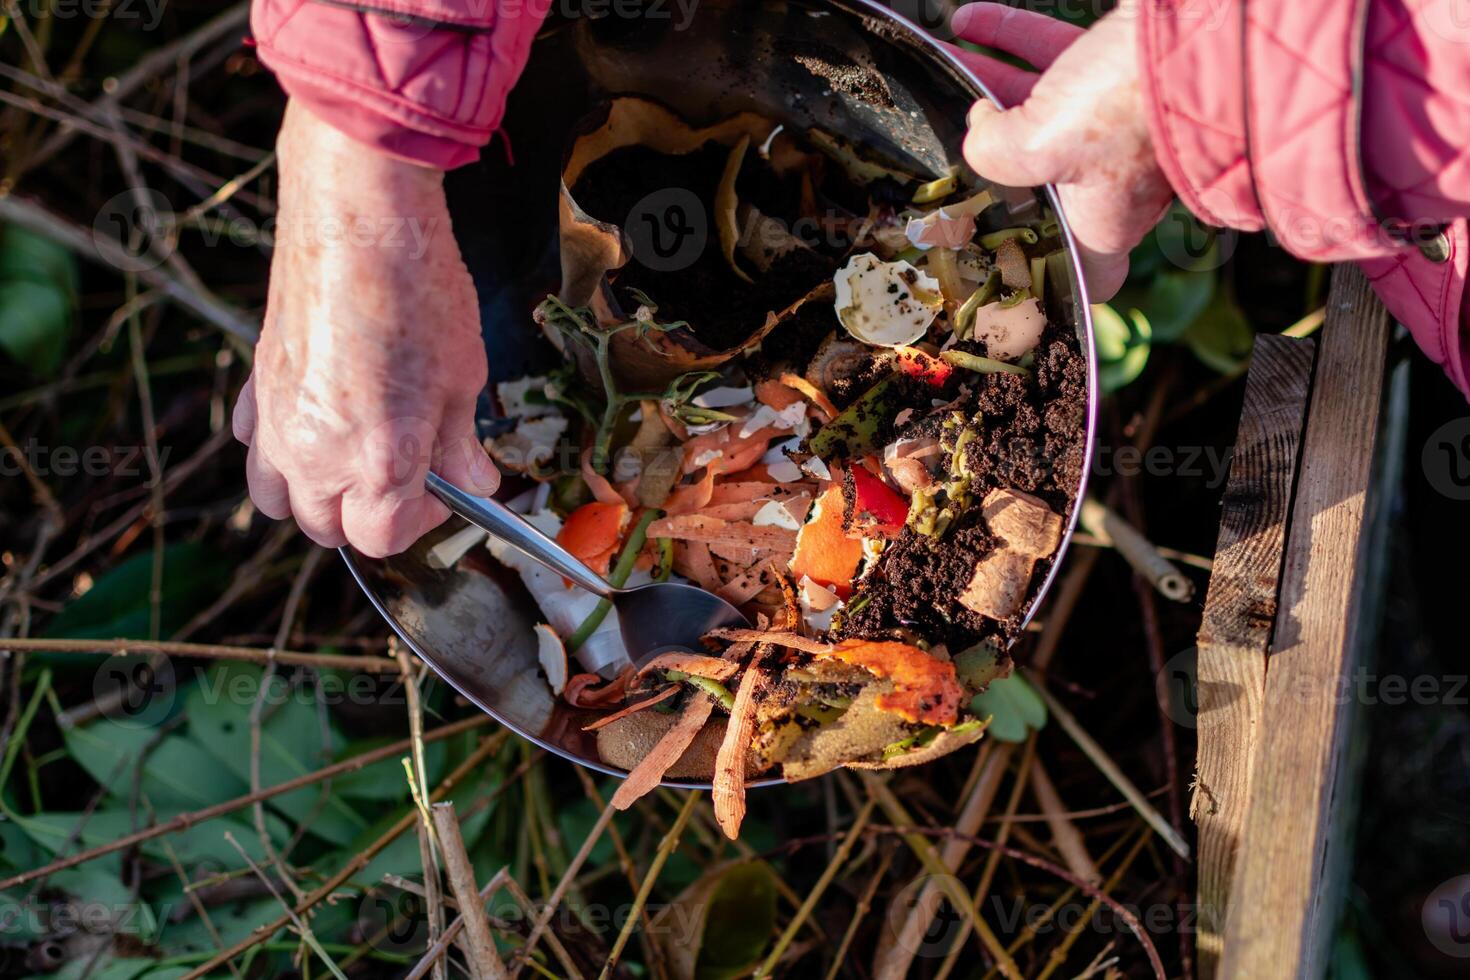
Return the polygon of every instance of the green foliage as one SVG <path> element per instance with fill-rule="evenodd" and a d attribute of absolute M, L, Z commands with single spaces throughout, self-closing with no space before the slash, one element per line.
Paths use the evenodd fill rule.
<path fill-rule="evenodd" d="M 141 757 L 144 761 L 136 785 L 153 805 L 181 809 L 202 808 L 220 800 L 242 795 L 248 791 L 248 783 L 221 765 L 193 738 L 177 735 L 168 735 L 144 755 L 144 750 L 159 736 L 155 730 L 120 724 L 103 719 L 84 727 L 70 729 L 65 734 L 66 747 L 72 757 L 101 786 L 108 788 L 113 796 L 123 801 L 129 799 L 135 783 L 134 763 Z"/>
<path fill-rule="evenodd" d="M 77 291 L 77 272 L 74 258 L 66 249 L 49 239 L 13 225 L 0 229 L 0 350 L 35 374 L 53 376 L 59 367 L 71 331 Z"/>
<path fill-rule="evenodd" d="M 1110 393 L 1127 385 L 1137 378 L 1147 364 L 1152 344 L 1151 328 L 1148 320 L 1136 309 L 1130 310 L 1127 320 L 1108 304 L 1097 304 L 1092 307 L 1097 354 L 1099 363 L 1098 372 L 1099 382 L 1104 393 Z"/>
<path fill-rule="evenodd" d="M 250 777 L 249 738 L 251 709 L 260 685 L 261 669 L 253 665 L 223 664 L 209 671 L 189 692 L 186 702 L 191 737 L 220 765 L 248 783 Z M 261 728 L 260 777 L 262 786 L 282 783 L 322 767 L 337 755 L 336 733 L 330 725 L 324 735 L 311 692 L 292 688 L 279 674 L 265 688 L 266 704 Z M 350 843 L 366 829 L 369 822 L 333 790 L 323 799 L 321 787 L 311 786 L 272 799 L 272 806 L 319 838 L 341 845 Z"/>
<path fill-rule="evenodd" d="M 676 975 L 701 980 L 728 980 L 747 972 L 762 958 L 776 925 L 776 889 L 774 873 L 763 861 L 717 867 L 699 877 L 661 913 L 660 919 L 665 925 L 660 931 Z"/>
<path fill-rule="evenodd" d="M 1129 279 L 1110 304 L 1093 306 L 1101 385 L 1105 392 L 1113 392 L 1135 381 L 1146 367 L 1152 347 L 1171 343 L 1186 346 L 1203 364 L 1223 374 L 1238 371 L 1248 360 L 1255 332 L 1221 278 L 1225 265 L 1218 231 L 1206 228 L 1178 204 L 1130 255 Z"/>
<path fill-rule="evenodd" d="M 1008 676 L 991 682 L 987 688 L 972 699 L 970 709 L 978 717 L 991 719 L 987 731 L 988 736 L 1006 742 L 1022 742 L 1027 738 L 1030 730 L 1040 730 L 1047 722 L 1047 711 L 1044 702 L 1023 676 L 1016 672 Z"/>
<path fill-rule="evenodd" d="M 1218 372 L 1231 373 L 1243 369 L 1249 358 L 1254 341 L 1255 333 L 1236 304 L 1221 291 L 1185 334 L 1183 340 L 1201 361 Z"/>
<path fill-rule="evenodd" d="M 145 637 L 149 636 L 154 555 L 148 551 L 129 558 L 98 578 L 91 588 L 53 617 L 44 634 L 49 637 L 98 639 L 120 637 Z M 181 542 L 164 548 L 160 609 L 161 634 L 165 636 L 175 631 L 219 593 L 229 579 L 230 563 L 225 556 L 196 542 Z"/>

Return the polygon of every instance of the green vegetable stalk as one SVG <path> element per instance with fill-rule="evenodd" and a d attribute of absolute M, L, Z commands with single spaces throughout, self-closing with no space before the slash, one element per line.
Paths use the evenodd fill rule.
<path fill-rule="evenodd" d="M 638 554 L 647 540 L 647 530 L 650 524 L 663 514 L 660 510 L 650 509 L 645 511 L 628 536 L 616 563 L 606 579 L 612 586 L 620 588 L 625 584 L 635 565 Z M 599 627 L 613 606 L 609 600 L 603 598 L 567 641 L 567 652 L 575 652 Z"/>

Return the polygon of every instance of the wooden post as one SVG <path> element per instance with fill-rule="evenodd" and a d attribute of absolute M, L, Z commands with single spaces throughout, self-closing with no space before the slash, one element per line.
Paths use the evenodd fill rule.
<path fill-rule="evenodd" d="M 1314 340 L 1262 335 L 1256 339 L 1247 381 L 1241 417 L 1222 506 L 1221 523 L 1197 646 L 1197 768 L 1190 809 L 1199 829 L 1198 870 L 1200 971 L 1207 978 L 1215 974 L 1221 951 L 1228 898 L 1248 806 L 1252 759 L 1261 720 L 1269 645 L 1275 620 L 1287 525 L 1316 347 Z"/>
<path fill-rule="evenodd" d="M 1334 908 L 1328 895 L 1329 861 L 1347 846 L 1339 804 L 1344 787 L 1344 754 L 1354 699 L 1343 696 L 1365 633 L 1373 626 L 1362 613 L 1365 581 L 1371 577 L 1364 556 L 1376 490 L 1375 481 L 1390 320 L 1356 267 L 1335 269 L 1312 387 L 1282 571 L 1278 605 L 1267 666 L 1259 732 L 1249 772 L 1250 799 L 1229 896 L 1221 977 L 1278 978 L 1317 977 L 1323 973 Z"/>

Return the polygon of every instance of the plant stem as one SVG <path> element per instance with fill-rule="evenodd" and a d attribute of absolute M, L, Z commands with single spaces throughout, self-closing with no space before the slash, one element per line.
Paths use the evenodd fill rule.
<path fill-rule="evenodd" d="M 610 976 L 630 938 L 641 911 L 646 905 L 649 896 L 668 858 L 677 847 L 682 833 L 696 805 L 703 796 L 702 792 L 690 791 L 673 825 L 663 838 L 635 897 L 633 910 L 627 917 L 611 950 L 598 980 L 606 980 Z"/>
<path fill-rule="evenodd" d="M 645 511 L 629 535 L 614 567 L 606 578 L 612 586 L 619 588 L 625 584 L 632 570 L 638 555 L 646 541 L 648 526 L 661 515 L 661 511 L 653 508 Z M 575 652 L 599 627 L 613 606 L 609 600 L 603 598 L 568 640 L 567 645 L 568 652 Z"/>

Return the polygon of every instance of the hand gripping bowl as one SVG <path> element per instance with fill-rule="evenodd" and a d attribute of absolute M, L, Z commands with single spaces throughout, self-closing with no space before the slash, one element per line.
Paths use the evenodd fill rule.
<path fill-rule="evenodd" d="M 503 134 L 478 163 L 450 174 L 448 192 L 455 233 L 478 289 L 492 384 L 544 368 L 557 357 L 531 319 L 531 309 L 559 283 L 557 203 L 562 160 L 578 122 L 611 95 L 640 95 L 657 100 L 693 122 L 711 121 L 749 109 L 794 128 L 817 127 L 923 174 L 942 175 L 954 166 L 970 177 L 961 155 L 967 109 L 978 98 L 990 97 L 984 86 L 923 30 L 871 0 L 701 0 L 687 25 L 672 4 L 651 5 L 642 17 L 551 18 L 534 44 L 525 74 L 510 98 Z M 478 547 L 449 569 L 429 559 L 432 546 L 466 527 L 456 516 L 403 554 L 380 561 L 343 548 L 342 555 L 364 592 L 402 640 L 458 692 L 509 728 L 549 751 L 600 772 L 626 775 L 600 760 L 592 734 L 583 732 L 539 673 L 534 626 L 541 616 L 519 579 Z M 1097 394 L 1091 324 L 1074 244 L 1050 187 L 1031 194 L 1007 194 L 1020 225 L 1055 215 L 1070 260 L 1053 317 L 1074 327 L 1087 365 L 1087 402 L 1083 459 L 1073 501 L 1080 499 L 1092 450 Z M 1028 620 L 1056 574 L 1077 518 L 1073 505 L 1058 554 L 1024 614 Z M 498 432 L 488 397 L 479 416 L 482 436 Z M 667 778 L 664 785 L 706 789 L 708 782 Z M 783 781 L 766 777 L 750 786 Z"/>

